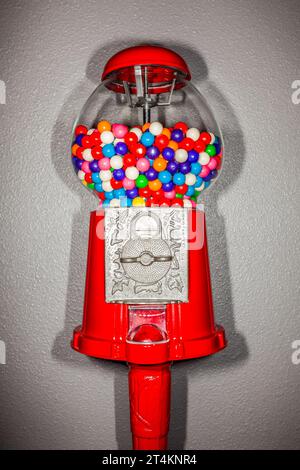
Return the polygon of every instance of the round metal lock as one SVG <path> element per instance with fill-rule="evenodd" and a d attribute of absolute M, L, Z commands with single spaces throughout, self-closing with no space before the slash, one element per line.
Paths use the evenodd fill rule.
<path fill-rule="evenodd" d="M 135 281 L 144 284 L 154 284 L 163 278 L 167 273 L 171 267 L 172 255 L 168 243 L 162 239 L 162 227 L 160 218 L 156 214 L 152 213 L 145 214 L 140 213 L 132 219 L 130 230 L 130 238 L 125 244 L 122 250 L 120 260 L 126 274 Z"/>

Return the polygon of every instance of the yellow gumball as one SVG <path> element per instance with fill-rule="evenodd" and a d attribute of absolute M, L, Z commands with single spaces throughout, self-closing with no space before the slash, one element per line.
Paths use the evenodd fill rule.
<path fill-rule="evenodd" d="M 144 207 L 146 204 L 144 198 L 140 197 L 135 197 L 137 198 L 134 198 L 132 202 L 132 206 L 137 207 Z"/>

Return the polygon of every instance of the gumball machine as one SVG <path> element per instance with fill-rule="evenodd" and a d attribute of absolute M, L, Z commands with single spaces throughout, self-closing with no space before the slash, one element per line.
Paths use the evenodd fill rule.
<path fill-rule="evenodd" d="M 91 213 L 83 320 L 74 331 L 72 346 L 76 351 L 93 357 L 127 362 L 129 367 L 129 396 L 133 449 L 152 450 L 166 450 L 169 425 L 171 390 L 170 383 L 172 362 L 215 354 L 227 345 L 223 328 L 215 324 L 214 318 L 204 211 L 201 195 L 216 179 L 221 169 L 224 154 L 221 133 L 213 114 L 205 100 L 191 83 L 191 74 L 183 58 L 173 51 L 162 47 L 146 45 L 128 48 L 117 53 L 105 65 L 101 82 L 85 104 L 74 126 L 72 161 L 79 179 L 97 199 L 97 209 Z"/>

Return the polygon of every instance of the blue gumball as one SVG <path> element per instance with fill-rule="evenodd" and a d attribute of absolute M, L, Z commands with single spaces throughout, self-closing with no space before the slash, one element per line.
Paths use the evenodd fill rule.
<path fill-rule="evenodd" d="M 143 133 L 140 139 L 141 144 L 142 144 L 147 147 L 149 147 L 153 145 L 155 138 L 155 136 L 151 133 L 148 131 L 147 131 Z"/>
<path fill-rule="evenodd" d="M 199 175 L 200 171 L 201 173 L 202 168 L 201 164 L 197 162 L 195 163 L 191 163 L 191 173 L 195 175 Z"/>
<path fill-rule="evenodd" d="M 102 152 L 104 156 L 110 158 L 116 154 L 114 145 L 111 143 L 112 144 L 107 144 L 102 147 Z"/>
<path fill-rule="evenodd" d="M 181 173 L 176 173 L 173 177 L 173 181 L 175 185 L 181 185 L 185 183 L 185 175 Z"/>

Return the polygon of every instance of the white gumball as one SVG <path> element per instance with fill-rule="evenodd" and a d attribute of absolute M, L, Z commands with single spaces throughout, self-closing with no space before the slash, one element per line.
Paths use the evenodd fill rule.
<path fill-rule="evenodd" d="M 199 157 L 198 162 L 202 165 L 207 165 L 210 159 L 210 156 L 205 152 L 201 152 L 199 155 Z"/>
<path fill-rule="evenodd" d="M 177 149 L 175 153 L 175 160 L 180 163 L 183 163 L 187 161 L 188 157 L 188 152 L 186 150 L 182 149 Z"/>
<path fill-rule="evenodd" d="M 113 191 L 113 187 L 111 185 L 110 181 L 103 181 L 102 183 L 102 187 L 103 191 L 108 192 Z"/>
<path fill-rule="evenodd" d="M 120 207 L 120 199 L 114 198 L 112 199 L 111 199 L 110 203 L 110 207 L 116 207 L 114 208 Z"/>
<path fill-rule="evenodd" d="M 114 155 L 110 160 L 110 164 L 113 169 L 121 169 L 123 166 L 123 159 L 122 157 L 118 155 Z"/>
<path fill-rule="evenodd" d="M 131 132 L 135 133 L 137 135 L 138 139 L 139 141 L 142 135 L 142 133 L 141 129 L 137 128 L 139 127 L 133 127 L 135 128 L 131 128 L 130 131 Z"/>
<path fill-rule="evenodd" d="M 199 139 L 200 135 L 200 131 L 196 128 L 189 128 L 186 133 L 186 137 L 190 138 L 195 141 Z"/>
<path fill-rule="evenodd" d="M 137 168 L 133 166 L 129 167 L 128 167 L 125 172 L 126 177 L 131 180 L 136 180 L 139 175 L 139 172 Z"/>
<path fill-rule="evenodd" d="M 215 135 L 214 134 L 210 132 L 211 133 L 209 133 L 211 137 L 211 141 L 210 144 L 213 144 L 214 143 L 216 139 L 215 140 Z"/>
<path fill-rule="evenodd" d="M 77 174 L 78 178 L 83 181 L 85 178 L 85 172 L 83 170 L 79 170 Z"/>
<path fill-rule="evenodd" d="M 186 185 L 191 186 L 195 184 L 196 182 L 196 175 L 192 174 L 193 173 L 188 173 L 187 175 L 186 173 L 185 179 L 185 183 Z"/>
<path fill-rule="evenodd" d="M 106 181 L 110 181 L 111 177 L 112 179 L 112 174 L 110 170 L 101 170 L 99 174 L 101 181 L 106 182 Z"/>
<path fill-rule="evenodd" d="M 89 148 L 85 149 L 82 153 L 82 155 L 83 159 L 89 162 L 93 161 L 94 159 L 92 155 L 91 150 L 92 149 Z"/>
<path fill-rule="evenodd" d="M 159 122 L 158 121 L 156 122 L 151 123 L 149 129 L 150 133 L 156 136 L 160 135 L 162 133 L 163 129 L 163 125 Z"/>
<path fill-rule="evenodd" d="M 193 207 L 192 204 L 191 200 L 187 199 L 184 198 L 183 201 L 183 206 L 186 208 L 191 208 Z"/>
<path fill-rule="evenodd" d="M 112 132 L 110 131 L 103 131 L 100 135 L 101 142 L 104 144 L 108 144 L 113 143 L 114 139 L 114 136 Z"/>

